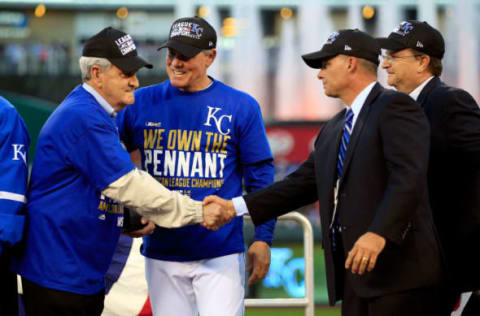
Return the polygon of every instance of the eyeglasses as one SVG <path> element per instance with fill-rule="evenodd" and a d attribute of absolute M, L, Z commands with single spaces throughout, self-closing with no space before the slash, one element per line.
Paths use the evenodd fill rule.
<path fill-rule="evenodd" d="M 417 58 L 416 57 L 424 56 L 421 54 L 415 54 L 413 55 L 401 56 L 385 55 L 381 55 L 382 59 L 387 61 L 387 62 L 391 63 L 395 61 L 411 57 Z"/>

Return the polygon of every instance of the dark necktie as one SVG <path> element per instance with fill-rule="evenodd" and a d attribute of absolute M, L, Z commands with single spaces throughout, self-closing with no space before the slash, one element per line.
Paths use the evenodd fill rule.
<path fill-rule="evenodd" d="M 340 180 L 343 174 L 343 167 L 346 154 L 352 130 L 353 120 L 354 115 L 353 111 L 349 108 L 346 113 L 345 123 L 344 124 L 341 141 L 339 149 L 337 164 L 337 171 L 338 177 Z"/>
<path fill-rule="evenodd" d="M 335 205 L 334 210 L 332 221 L 330 227 L 332 235 L 332 243 L 333 251 L 336 251 L 337 247 L 337 238 L 342 238 L 338 234 L 341 230 L 341 226 L 339 216 L 337 216 L 337 198 L 339 181 L 343 175 L 343 168 L 347 150 L 352 130 L 354 113 L 349 107 L 346 113 L 345 121 L 344 126 L 342 132 L 341 142 L 339 148 L 337 163 L 337 171 L 338 181 L 336 181 L 336 185 L 334 197 L 335 201 Z"/>

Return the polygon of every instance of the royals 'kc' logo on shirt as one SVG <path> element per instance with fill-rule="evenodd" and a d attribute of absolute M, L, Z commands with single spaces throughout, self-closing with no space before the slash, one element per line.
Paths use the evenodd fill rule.
<path fill-rule="evenodd" d="M 222 130 L 222 122 L 225 118 L 231 123 L 232 119 L 232 115 L 220 115 L 216 116 L 217 114 L 221 109 L 222 108 L 207 106 L 208 110 L 207 118 L 205 124 L 204 122 L 204 126 L 211 126 L 212 119 L 219 133 L 223 135 L 229 135 L 231 130 L 229 128 L 225 131 Z"/>
<path fill-rule="evenodd" d="M 27 155 L 26 151 L 25 146 L 24 144 L 12 144 L 13 150 L 13 156 L 12 160 L 23 160 L 24 163 L 27 164 Z"/>

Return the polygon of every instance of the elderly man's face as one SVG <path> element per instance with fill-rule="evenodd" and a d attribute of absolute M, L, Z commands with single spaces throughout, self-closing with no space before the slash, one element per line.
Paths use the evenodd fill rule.
<path fill-rule="evenodd" d="M 118 112 L 126 106 L 134 103 L 134 90 L 139 87 L 139 82 L 136 76 L 135 72 L 126 74 L 116 66 L 112 65 L 109 69 L 99 74 L 100 80 L 99 92 L 112 107 Z"/>
<path fill-rule="evenodd" d="M 381 65 L 386 71 L 388 75 L 388 84 L 393 87 L 402 92 L 409 93 L 414 90 L 418 83 L 415 76 L 418 72 L 418 67 L 420 66 L 422 54 L 416 54 L 412 49 L 406 49 L 395 52 L 388 51 L 384 57 Z"/>

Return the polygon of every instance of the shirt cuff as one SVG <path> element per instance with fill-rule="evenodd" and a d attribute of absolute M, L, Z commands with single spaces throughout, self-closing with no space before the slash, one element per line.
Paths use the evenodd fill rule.
<path fill-rule="evenodd" d="M 201 223 L 204 221 L 203 212 L 203 206 L 201 201 L 194 201 L 193 199 L 192 204 L 191 202 L 194 212 L 194 223 Z"/>
<path fill-rule="evenodd" d="M 232 199 L 232 202 L 237 216 L 246 215 L 250 214 L 249 213 L 246 203 L 242 196 L 240 196 Z"/>

